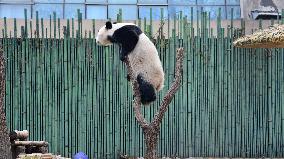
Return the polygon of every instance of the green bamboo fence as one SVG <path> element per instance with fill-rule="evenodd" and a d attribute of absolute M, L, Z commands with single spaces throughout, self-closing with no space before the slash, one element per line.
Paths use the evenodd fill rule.
<path fill-rule="evenodd" d="M 284 157 L 284 61 L 283 49 L 248 49 L 232 48 L 233 37 L 237 37 L 244 32 L 245 26 L 244 20 L 241 28 L 234 28 L 233 19 L 227 28 L 221 28 L 220 9 L 216 28 L 211 28 L 210 13 L 198 12 L 197 26 L 193 25 L 193 8 L 188 18 L 181 12 L 169 21 L 174 22 L 173 27 L 163 25 L 162 31 L 169 29 L 172 34 L 165 38 L 161 35 L 155 40 L 166 75 L 165 88 L 159 94 L 159 98 L 152 106 L 144 108 L 143 113 L 148 120 L 152 118 L 157 109 L 161 99 L 168 89 L 173 79 L 175 60 L 175 50 L 182 45 L 186 52 L 182 85 L 175 97 L 162 123 L 158 149 L 159 156 L 172 156 L 187 157 L 191 156 L 210 157 Z M 132 108 L 132 94 L 131 85 L 127 82 L 125 67 L 119 60 L 117 46 L 103 47 L 97 45 L 94 38 L 95 28 L 95 20 L 93 20 L 93 31 L 86 31 L 82 30 L 82 14 L 78 11 L 78 30 L 74 31 L 74 19 L 68 20 L 64 30 L 56 33 L 61 24 L 55 13 L 51 16 L 49 26 L 43 26 L 43 20 L 36 15 L 36 28 L 31 28 L 25 11 L 25 24 L 19 31 L 15 28 L 13 33 L 7 31 L 6 17 L 1 40 L 7 58 L 6 69 L 6 90 L 5 105 L 9 129 L 26 129 L 30 131 L 30 140 L 45 140 L 49 142 L 51 152 L 71 157 L 76 152 L 83 151 L 91 157 L 102 158 L 116 158 L 117 154 L 127 154 L 135 156 L 142 156 L 145 149 L 142 132 L 135 120 Z M 152 20 L 138 19 L 137 23 L 149 36 L 153 35 Z M 47 28 L 54 30 L 54 35 L 47 34 Z M 120 10 L 117 21 L 122 21 Z M 166 22 L 161 16 L 161 24 Z M 17 20 L 14 20 L 14 26 L 17 26 Z M 165 15 L 162 9 L 161 15 Z M 64 35 L 61 39 L 59 34 Z M 21 38 L 17 38 L 20 33 Z"/>

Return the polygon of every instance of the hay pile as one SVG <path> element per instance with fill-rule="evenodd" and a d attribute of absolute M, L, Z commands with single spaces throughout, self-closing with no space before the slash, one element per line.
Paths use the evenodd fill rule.
<path fill-rule="evenodd" d="M 284 48 L 284 25 L 275 25 L 268 28 L 269 29 L 260 30 L 256 32 L 251 35 L 246 35 L 237 39 L 233 42 L 233 44 L 235 47 L 246 48 Z"/>

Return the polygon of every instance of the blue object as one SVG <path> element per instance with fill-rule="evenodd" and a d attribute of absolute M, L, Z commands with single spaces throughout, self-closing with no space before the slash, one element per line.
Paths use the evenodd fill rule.
<path fill-rule="evenodd" d="M 85 153 L 81 152 L 76 153 L 73 157 L 73 159 L 88 159 L 88 157 Z"/>

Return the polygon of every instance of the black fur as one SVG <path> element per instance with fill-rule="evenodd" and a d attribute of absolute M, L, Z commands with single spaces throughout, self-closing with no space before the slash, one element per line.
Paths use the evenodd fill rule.
<path fill-rule="evenodd" d="M 142 32 L 140 28 L 134 25 L 126 25 L 116 30 L 112 36 L 113 37 L 109 37 L 109 39 L 111 42 L 119 44 L 120 48 L 120 60 L 123 61 L 124 61 L 127 56 L 135 47 L 139 39 L 139 36 Z"/>
<path fill-rule="evenodd" d="M 109 21 L 107 21 L 106 24 L 106 29 L 111 29 L 112 27 L 112 23 Z"/>
<path fill-rule="evenodd" d="M 151 102 L 155 101 L 156 99 L 156 93 L 154 88 L 152 84 L 144 80 L 142 75 L 140 73 L 137 77 L 137 81 L 139 85 L 139 89 L 141 96 L 141 102 L 143 105 L 148 104 Z"/>
<path fill-rule="evenodd" d="M 108 34 L 107 39 L 112 43 L 116 43 L 115 39 L 111 36 L 109 35 Z"/>
<path fill-rule="evenodd" d="M 128 81 L 132 80 L 130 78 L 130 76 L 131 75 L 127 74 L 127 81 Z"/>

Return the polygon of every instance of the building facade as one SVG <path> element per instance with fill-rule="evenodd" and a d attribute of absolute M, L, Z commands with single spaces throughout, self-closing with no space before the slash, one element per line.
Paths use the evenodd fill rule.
<path fill-rule="evenodd" d="M 199 9 L 199 11 L 205 11 L 210 13 L 212 19 L 216 19 L 217 15 L 218 9 L 221 8 L 221 15 L 222 19 L 230 19 L 231 15 L 231 8 L 235 9 L 234 10 L 234 19 L 237 19 L 241 17 L 240 4 L 240 0 L 153 0 L 84 0 L 0 0 L 0 18 L 6 17 L 9 18 L 24 18 L 24 9 L 27 9 L 28 14 L 28 18 L 34 18 L 37 10 L 39 13 L 39 17 L 48 18 L 52 12 L 56 12 L 58 18 L 62 18 L 66 19 L 71 18 L 76 18 L 78 8 L 83 14 L 83 18 L 88 19 L 106 19 L 108 18 L 115 19 L 119 10 L 122 9 L 123 19 L 128 20 L 134 20 L 138 18 L 150 18 L 150 8 L 152 8 L 153 19 L 161 19 L 161 7 L 164 11 L 164 19 L 171 18 L 182 10 L 184 15 L 190 15 L 191 6 L 193 9 L 195 15 Z"/>

